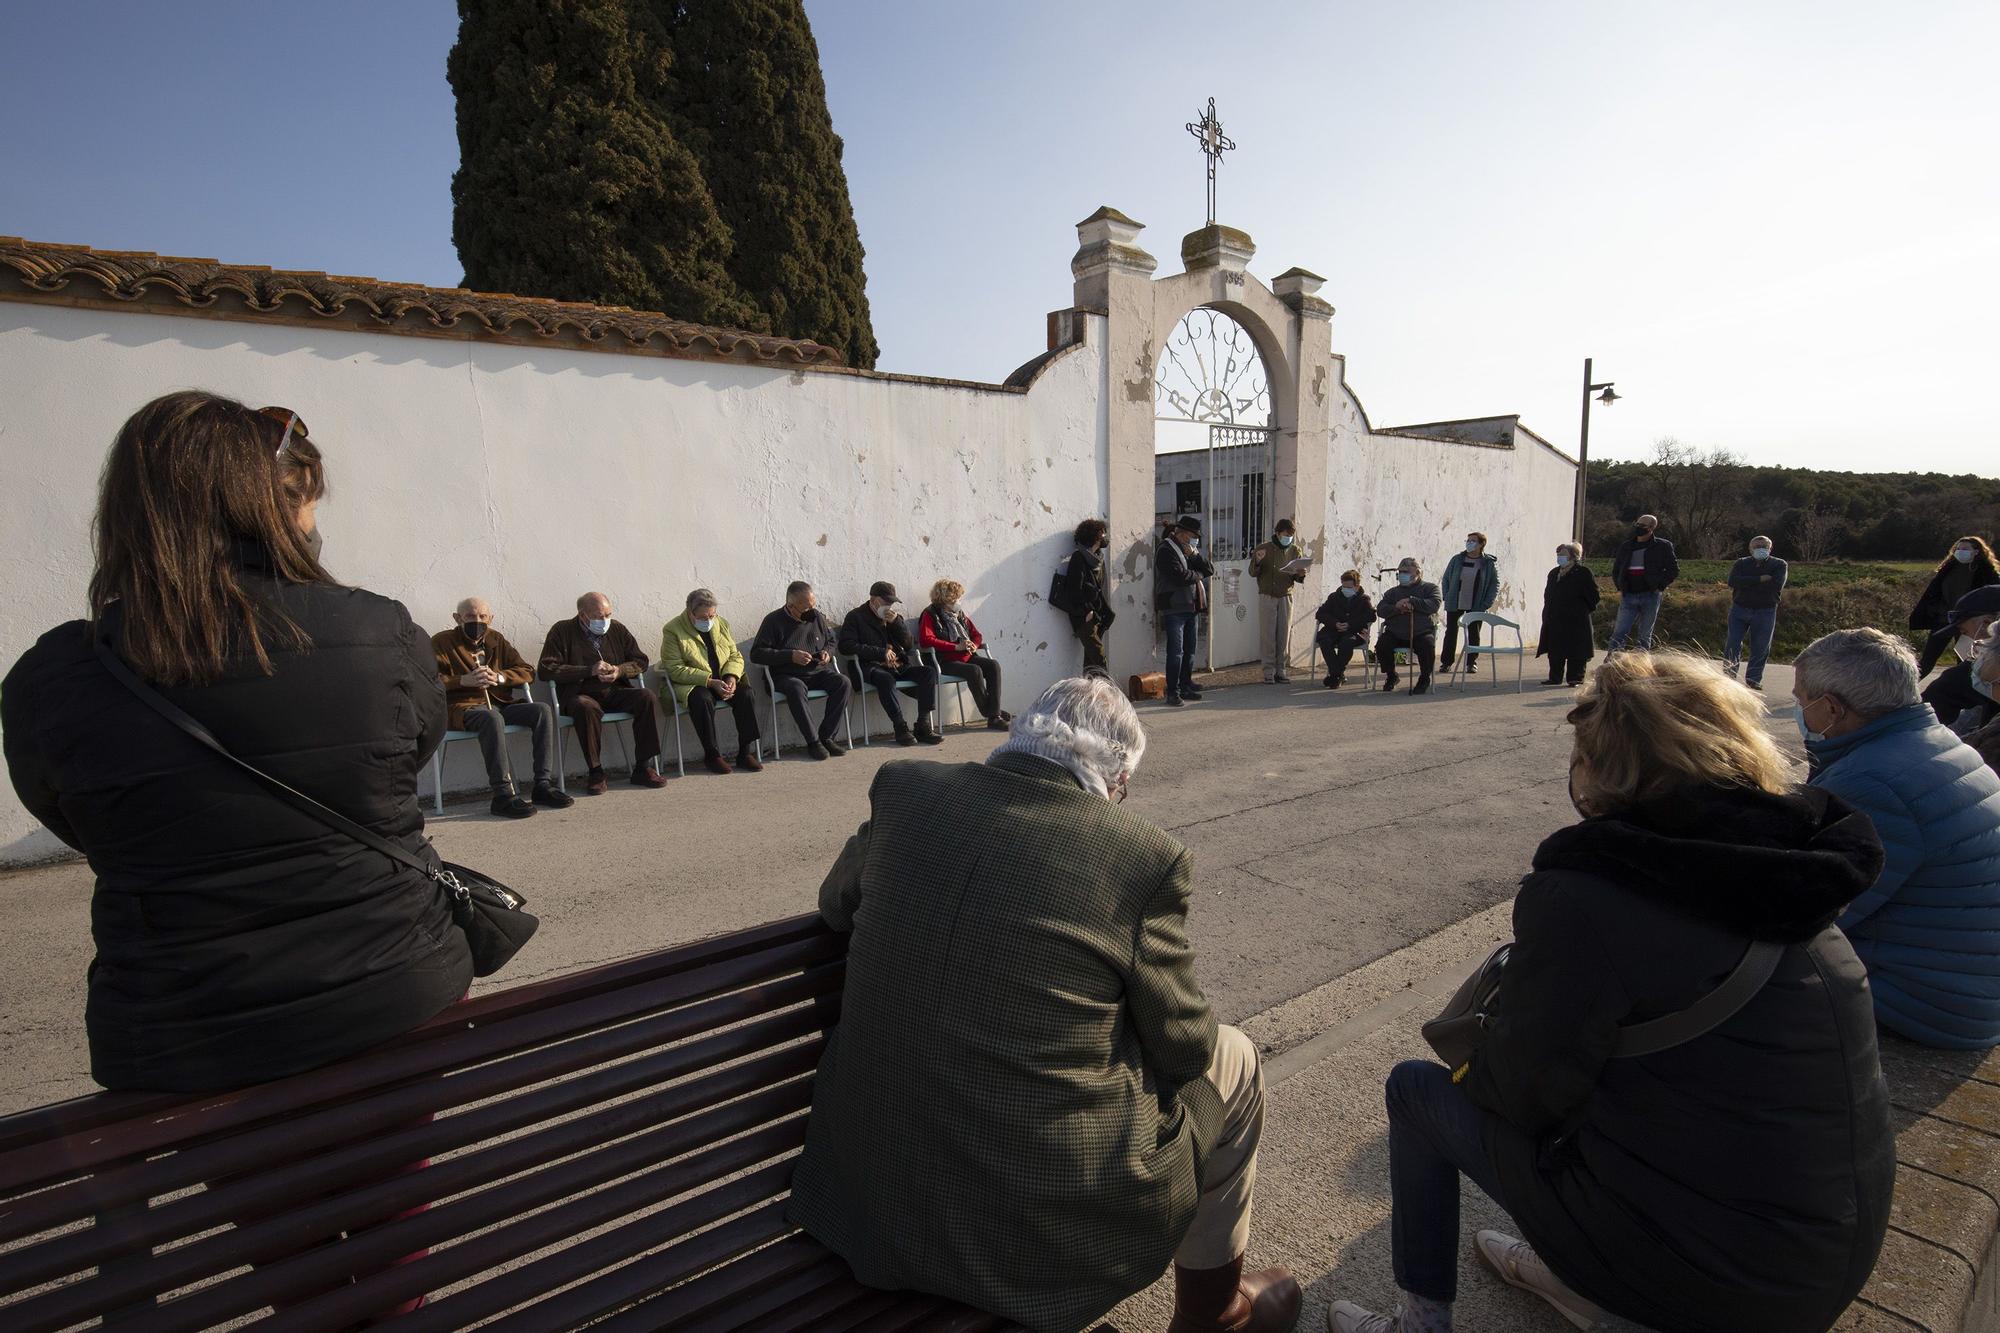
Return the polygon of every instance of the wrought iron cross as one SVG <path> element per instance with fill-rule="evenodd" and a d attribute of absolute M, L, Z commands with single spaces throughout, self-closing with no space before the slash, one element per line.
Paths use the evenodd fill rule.
<path fill-rule="evenodd" d="M 1214 225 L 1216 221 L 1216 172 L 1222 153 L 1236 149 L 1237 145 L 1222 133 L 1222 126 L 1216 114 L 1215 98 L 1211 97 L 1208 101 L 1206 110 L 1197 122 L 1189 123 L 1185 128 L 1200 142 L 1207 164 L 1207 224 Z"/>

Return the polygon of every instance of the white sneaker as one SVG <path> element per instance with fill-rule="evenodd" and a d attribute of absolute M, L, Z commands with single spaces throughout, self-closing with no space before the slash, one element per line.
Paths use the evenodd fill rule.
<path fill-rule="evenodd" d="M 1556 1277 L 1527 1242 L 1494 1230 L 1479 1230 L 1475 1236 L 1474 1251 L 1486 1267 L 1508 1284 L 1536 1295 L 1548 1303 L 1577 1329 L 1589 1330 L 1604 1317 L 1604 1311 L 1570 1289 Z"/>
<path fill-rule="evenodd" d="M 1396 1317 L 1375 1313 L 1351 1302 L 1337 1300 L 1328 1308 L 1327 1319 L 1328 1333 L 1399 1333 L 1399 1321 Z"/>

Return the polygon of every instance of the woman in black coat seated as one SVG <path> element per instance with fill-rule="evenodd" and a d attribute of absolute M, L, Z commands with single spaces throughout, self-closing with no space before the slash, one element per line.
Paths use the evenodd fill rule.
<path fill-rule="evenodd" d="M 1561 543 L 1556 549 L 1556 564 L 1547 577 L 1537 655 L 1550 659 L 1545 686 L 1580 685 L 1594 653 L 1592 614 L 1602 597 L 1594 574 L 1584 564 L 1579 543 Z"/>
<path fill-rule="evenodd" d="M 1400 1064 L 1388 1079 L 1394 1273 L 1404 1304 L 1396 1319 L 1337 1302 L 1328 1316 L 1334 1333 L 1430 1333 L 1448 1329 L 1456 1285 L 1461 1173 L 1506 1209 L 1526 1239 L 1482 1230 L 1474 1252 L 1506 1281 L 1545 1298 L 1580 1329 L 1608 1310 L 1657 1333 L 1824 1333 L 1864 1285 L 1883 1241 L 1896 1164 L 1866 972 L 1832 920 L 1878 876 L 1884 853 L 1869 820 L 1820 789 L 1793 789 L 1755 697 L 1692 655 L 1627 653 L 1607 658 L 1573 709 L 1572 798 L 1585 819 L 1544 841 L 1514 905 L 1515 943 L 1483 1046 L 1457 1071 L 1426 1060 Z M 1702 1034 L 1648 1056 L 1613 1057 L 1620 1028 L 1684 1011 L 1733 973 L 1754 940 L 1783 945 L 1773 973 L 1741 1008 Z"/>
<path fill-rule="evenodd" d="M 86 1013 L 92 1075 L 105 1088 L 201 1092 L 239 1088 L 329 1063 L 419 1025 L 464 995 L 473 971 L 464 937 L 429 879 L 300 813 L 174 726 L 120 684 L 95 655 L 96 635 L 140 677 L 211 730 L 236 755 L 420 856 L 431 856 L 415 794 L 418 774 L 444 734 L 446 707 L 430 642 L 396 601 L 335 583 L 319 562 L 315 507 L 326 488 L 321 456 L 292 412 L 253 409 L 209 393 L 176 392 L 140 408 L 115 438 L 101 481 L 89 618 L 52 628 L 17 662 L 0 689 L 7 768 L 25 808 L 88 859 L 96 875 Z"/>
<path fill-rule="evenodd" d="M 1339 689 L 1344 682 L 1344 674 L 1356 650 L 1365 648 L 1368 628 L 1378 617 L 1369 595 L 1361 587 L 1361 576 L 1358 570 L 1348 570 L 1342 574 L 1339 588 L 1328 596 L 1316 613 L 1318 648 L 1328 670 L 1323 684 L 1330 689 Z"/>

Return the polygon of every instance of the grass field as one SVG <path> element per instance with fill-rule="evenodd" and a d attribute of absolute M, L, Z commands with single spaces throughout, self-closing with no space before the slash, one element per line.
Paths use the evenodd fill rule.
<path fill-rule="evenodd" d="M 1813 639 L 1836 629 L 1869 626 L 1904 635 L 1918 645 L 1922 636 L 1907 631 L 1907 618 L 1936 566 L 1934 562 L 1856 563 L 1834 561 L 1815 564 L 1789 563 L 1787 584 L 1779 609 L 1771 656 L 1773 661 L 1788 662 Z M 1731 596 L 1725 578 L 1733 560 L 1682 560 L 1680 578 L 1664 597 L 1655 637 L 1656 646 L 1680 646 L 1719 656 L 1724 643 Z M 1605 596 L 1593 621 L 1599 646 L 1607 644 L 1615 623 L 1618 602 L 1609 582 L 1610 560 L 1588 561 Z"/>

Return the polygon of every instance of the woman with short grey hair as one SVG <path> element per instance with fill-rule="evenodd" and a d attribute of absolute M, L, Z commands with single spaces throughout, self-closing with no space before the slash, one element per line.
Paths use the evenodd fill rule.
<path fill-rule="evenodd" d="M 1838 921 L 1868 970 L 1880 1024 L 1926 1046 L 1981 1050 L 2000 1043 L 2000 778 L 1919 699 L 1917 657 L 1906 641 L 1870 627 L 1837 631 L 1811 643 L 1795 660 L 1796 721 L 1808 751 L 1810 783 L 1841 796 L 1872 819 L 1886 850 L 1885 868 L 1869 890 L 1853 900 Z"/>
<path fill-rule="evenodd" d="M 1025 754 L 1050 760 L 1070 771 L 1087 791 L 1120 802 L 1145 750 L 1145 736 L 1135 710 L 1122 692 L 1105 677 L 1076 677 L 1058 681 L 1035 699 L 1026 712 L 1016 716 L 1008 739 L 992 752 L 993 759 L 1006 754 Z"/>

